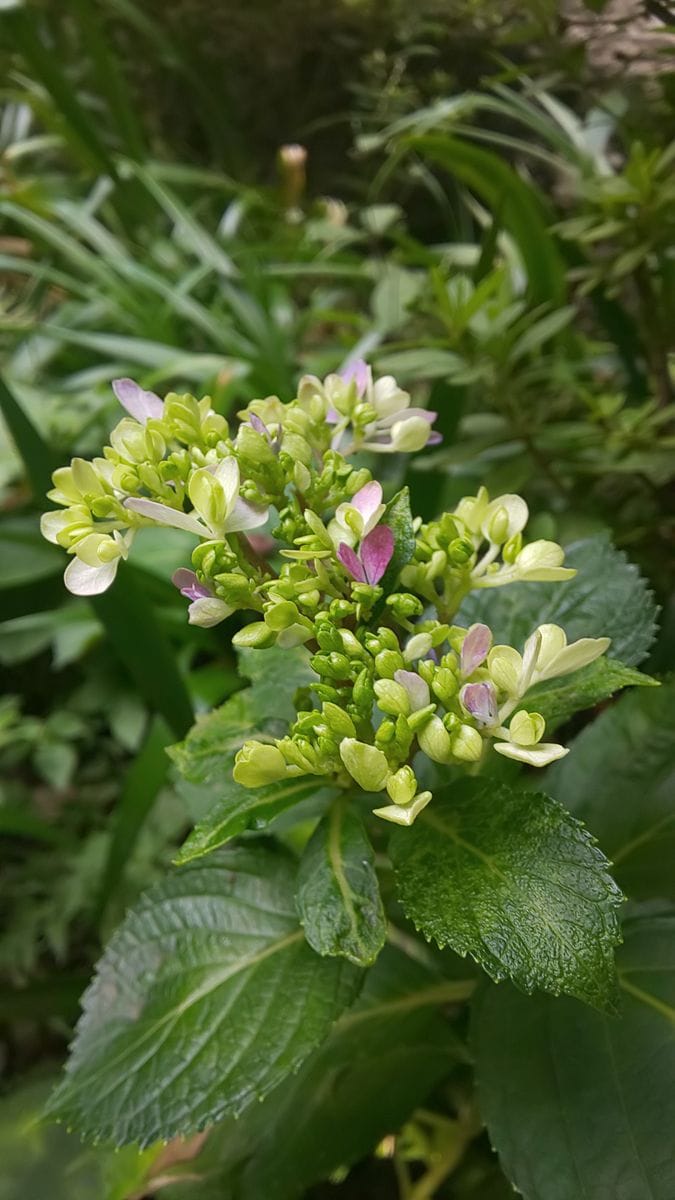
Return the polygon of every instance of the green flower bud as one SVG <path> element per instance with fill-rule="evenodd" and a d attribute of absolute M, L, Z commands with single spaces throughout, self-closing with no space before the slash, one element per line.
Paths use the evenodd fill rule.
<path fill-rule="evenodd" d="M 261 466 L 276 463 L 276 455 L 266 436 L 247 423 L 242 423 L 237 433 L 236 443 L 237 449 L 241 455 L 250 460 L 251 463 Z"/>
<path fill-rule="evenodd" d="M 301 462 L 295 462 L 293 469 L 293 479 L 294 485 L 297 491 L 302 494 L 310 488 L 312 480 L 311 474 L 307 466 Z"/>
<path fill-rule="evenodd" d="M 405 765 L 389 777 L 386 784 L 386 789 L 394 804 L 406 807 L 413 799 L 417 790 L 417 782 L 414 772 L 410 766 Z"/>
<path fill-rule="evenodd" d="M 354 683 L 352 695 L 353 702 L 359 711 L 367 714 L 371 709 L 374 699 L 374 691 L 372 682 L 368 670 L 363 670 L 357 677 Z"/>
<path fill-rule="evenodd" d="M 279 749 L 275 746 L 252 740 L 245 743 L 236 755 L 233 775 L 234 781 L 247 788 L 256 788 L 283 779 L 288 773 L 287 764 Z"/>
<path fill-rule="evenodd" d="M 391 679 L 380 679 L 374 682 L 374 688 L 379 708 L 384 712 L 390 715 L 396 716 L 400 714 L 407 716 L 410 711 L 410 699 L 405 687 Z"/>
<path fill-rule="evenodd" d="M 545 730 L 545 720 L 541 714 L 534 712 L 530 713 L 523 711 L 519 711 L 512 717 L 509 728 L 510 740 L 520 746 L 533 746 L 540 742 Z"/>
<path fill-rule="evenodd" d="M 424 726 L 435 711 L 435 705 L 432 703 L 415 711 L 408 716 L 407 723 L 409 730 L 413 733 Z"/>
<path fill-rule="evenodd" d="M 519 532 L 512 537 L 508 539 L 502 548 L 502 558 L 504 562 L 510 565 L 514 564 L 523 546 L 523 542 L 522 533 Z"/>
<path fill-rule="evenodd" d="M 386 600 L 386 605 L 391 608 L 394 616 L 401 620 L 406 620 L 412 618 L 421 616 L 424 610 L 424 606 L 422 602 L 418 597 L 408 593 L 395 593 L 388 596 Z"/>
<path fill-rule="evenodd" d="M 340 756 L 345 767 L 354 780 L 366 791 L 382 791 L 390 774 L 389 764 L 384 754 L 374 746 L 359 741 L 353 738 L 345 738 L 340 744 L 339 750 Z"/>
<path fill-rule="evenodd" d="M 421 660 L 418 664 L 417 671 L 420 676 L 429 686 L 431 685 L 437 669 L 435 663 L 430 659 L 426 660 Z"/>
<path fill-rule="evenodd" d="M 356 730 L 350 715 L 337 705 L 330 702 L 325 702 L 322 707 L 322 711 L 326 721 L 332 733 L 341 738 L 345 737 L 352 738 L 356 736 Z"/>
<path fill-rule="evenodd" d="M 347 630 L 340 630 L 339 635 L 343 651 L 351 657 L 356 657 L 362 659 L 366 657 L 366 653 L 362 645 L 351 631 Z"/>
<path fill-rule="evenodd" d="M 434 673 L 431 683 L 431 687 L 433 692 L 441 702 L 446 706 L 452 702 L 457 695 L 458 689 L 458 681 L 456 676 L 449 668 L 439 667 Z"/>
<path fill-rule="evenodd" d="M 483 751 L 483 740 L 477 730 L 467 724 L 460 724 L 459 729 L 451 739 L 452 755 L 461 761 L 474 762 L 481 758 Z"/>
<path fill-rule="evenodd" d="M 452 566 L 461 567 L 469 563 L 475 552 L 473 542 L 467 538 L 455 538 L 450 543 L 447 549 L 448 560 Z"/>
<path fill-rule="evenodd" d="M 440 718 L 433 715 L 417 733 L 417 739 L 421 750 L 435 762 L 445 764 L 451 760 L 451 739 Z"/>
<path fill-rule="evenodd" d="M 396 671 L 405 667 L 405 662 L 400 652 L 388 649 L 382 650 L 376 654 L 375 665 L 378 674 L 381 678 L 392 679 Z"/>
<path fill-rule="evenodd" d="M 235 608 L 244 607 L 251 602 L 252 588 L 251 581 L 242 574 L 234 572 L 225 572 L 214 575 L 214 578 L 218 588 L 218 594 L 229 604 Z"/>
<path fill-rule="evenodd" d="M 329 613 L 331 618 L 336 621 L 342 621 L 354 614 L 355 610 L 354 604 L 344 599 L 334 599 L 329 606 Z"/>
<path fill-rule="evenodd" d="M 265 608 L 264 619 L 269 628 L 276 632 L 287 629 L 298 621 L 300 615 L 296 605 L 292 601 L 286 600 L 282 600 Z"/>
<path fill-rule="evenodd" d="M 455 712 L 447 712 L 442 719 L 444 725 L 448 732 L 452 734 L 458 730 L 461 724 L 461 719 Z"/>
<path fill-rule="evenodd" d="M 497 645 L 490 650 L 487 660 L 487 667 L 491 678 L 497 688 L 509 695 L 514 696 L 518 694 L 521 675 L 523 667 L 523 661 L 521 656 L 515 648 L 505 645 Z"/>
<path fill-rule="evenodd" d="M 509 523 L 509 515 L 506 508 L 497 505 L 492 511 L 490 515 L 486 520 L 484 524 L 484 532 L 489 541 L 496 544 L 501 544 L 508 535 Z"/>
<path fill-rule="evenodd" d="M 269 628 L 264 622 L 254 622 L 237 631 L 232 639 L 232 643 L 239 648 L 264 648 L 271 645 L 275 639 L 274 631 Z"/>
<path fill-rule="evenodd" d="M 396 726 L 392 720 L 387 719 L 382 721 L 375 734 L 375 739 L 377 746 L 389 746 L 396 740 Z"/>
<path fill-rule="evenodd" d="M 312 689 L 318 698 L 323 701 L 334 702 L 339 700 L 340 696 L 338 690 L 326 684 L 317 683 L 313 685 Z"/>

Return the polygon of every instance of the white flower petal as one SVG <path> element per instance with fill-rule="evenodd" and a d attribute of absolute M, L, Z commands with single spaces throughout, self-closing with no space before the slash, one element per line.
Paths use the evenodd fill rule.
<path fill-rule="evenodd" d="M 200 537 L 208 536 L 210 531 L 192 514 L 188 514 L 157 502 L 141 497 L 130 497 L 124 503 L 125 507 L 160 524 L 188 531 Z"/>
<path fill-rule="evenodd" d="M 75 596 L 89 596 L 101 594 L 111 585 L 115 578 L 119 564 L 121 558 L 117 558 L 112 561 L 95 567 L 82 562 L 79 558 L 75 557 L 66 569 L 64 576 L 65 587 Z"/>
<path fill-rule="evenodd" d="M 268 508 L 258 508 L 237 497 L 230 513 L 224 524 L 223 528 L 225 533 L 244 531 L 260 527 L 266 523 L 269 513 Z"/>
<path fill-rule="evenodd" d="M 213 474 L 222 487 L 225 496 L 226 506 L 226 513 L 229 515 L 239 494 L 240 482 L 240 471 L 236 457 L 231 456 L 218 463 Z"/>
<path fill-rule="evenodd" d="M 507 742 L 494 743 L 494 749 L 503 756 L 536 767 L 543 767 L 567 755 L 568 749 L 558 744 L 548 743 L 541 743 L 534 747 L 528 748 Z"/>

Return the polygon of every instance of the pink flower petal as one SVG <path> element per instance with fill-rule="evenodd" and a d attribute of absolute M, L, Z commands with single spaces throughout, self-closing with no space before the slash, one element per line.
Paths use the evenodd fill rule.
<path fill-rule="evenodd" d="M 392 530 L 384 525 L 378 525 L 363 539 L 360 549 L 360 556 L 367 582 L 374 585 L 378 583 L 384 574 L 392 558 L 394 546 L 394 536 Z"/>
<path fill-rule="evenodd" d="M 363 486 L 352 498 L 351 503 L 361 514 L 366 525 L 382 503 L 382 488 L 379 482 L 372 481 Z"/>
<path fill-rule="evenodd" d="M 485 624 L 475 624 L 469 630 L 462 645 L 460 662 L 462 674 L 469 677 L 484 661 L 490 649 L 492 641 L 492 635 L 490 629 Z"/>
<path fill-rule="evenodd" d="M 362 398 L 366 391 L 371 377 L 370 368 L 363 359 L 357 359 L 346 367 L 339 375 L 345 383 L 355 382 L 356 385 L 357 397 Z"/>
<path fill-rule="evenodd" d="M 337 557 L 342 564 L 357 582 L 367 582 L 364 569 L 359 559 L 353 549 L 344 543 L 340 543 L 337 550 Z"/>
<path fill-rule="evenodd" d="M 200 598 L 211 597 L 211 593 L 208 588 L 199 582 L 194 571 L 187 568 L 179 568 L 174 573 L 172 577 L 172 583 L 179 589 L 180 593 L 191 601 L 195 601 Z"/>
<path fill-rule="evenodd" d="M 154 393 L 144 390 L 134 381 L 128 378 L 112 380 L 112 389 L 117 399 L 130 415 L 143 425 L 151 418 L 160 419 L 163 414 L 163 401 Z"/>
<path fill-rule="evenodd" d="M 403 686 L 408 694 L 413 711 L 426 707 L 431 701 L 429 685 L 416 672 L 400 669 L 394 673 L 394 680 Z"/>
<path fill-rule="evenodd" d="M 493 685 L 489 682 L 465 684 L 460 693 L 460 700 L 466 709 L 480 725 L 490 726 L 496 724 L 498 719 L 498 710 L 495 690 Z"/>

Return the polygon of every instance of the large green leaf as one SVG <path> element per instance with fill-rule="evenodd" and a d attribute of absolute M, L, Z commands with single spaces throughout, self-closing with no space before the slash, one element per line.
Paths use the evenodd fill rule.
<path fill-rule="evenodd" d="M 327 1034 L 333 1021 L 354 998 L 363 975 L 343 960 L 322 959 L 310 950 L 297 923 L 293 897 L 294 866 L 285 855 L 258 847 L 230 850 L 204 864 L 194 864 L 171 875 L 138 902 L 108 946 L 82 1004 L 84 1008 L 64 1080 L 51 1101 L 48 1111 L 87 1137 L 146 1146 L 156 1140 L 197 1131 L 229 1114 L 239 1114 L 252 1099 L 264 1096 L 299 1065 Z"/>
<path fill-rule="evenodd" d="M 391 843 L 399 896 L 407 914 L 428 939 L 474 957 L 496 981 L 509 977 L 527 993 L 539 988 L 557 994 L 565 992 L 602 1007 L 613 1002 L 615 985 L 613 947 L 620 938 L 615 911 L 621 894 L 606 870 L 609 865 L 581 824 L 550 798 L 489 780 L 468 779 L 440 791 L 411 828 L 395 830 Z"/>
<path fill-rule="evenodd" d="M 576 738 L 571 754 L 547 771 L 546 788 L 586 823 L 614 864 L 615 874 L 622 887 L 633 898 L 665 897 L 675 900 L 675 806 L 675 680 L 657 689 L 632 693 L 603 713 Z"/>
<path fill-rule="evenodd" d="M 616 660 L 603 656 L 584 668 L 568 676 L 543 682 L 528 691 L 522 707 L 530 711 L 535 711 L 543 714 L 549 732 L 579 711 L 593 707 L 623 688 L 630 686 L 658 686 L 658 681 L 643 673 Z"/>
<path fill-rule="evenodd" d="M 463 603 L 459 616 L 460 623 L 486 622 L 493 631 L 495 641 L 520 647 L 537 625 L 544 623 L 556 623 L 564 628 L 569 638 L 609 636 L 612 640 L 608 655 L 632 667 L 645 657 L 653 641 L 658 610 L 651 592 L 635 566 L 603 537 L 592 537 L 570 545 L 565 564 L 578 570 L 576 577 L 561 583 L 520 583 L 493 590 L 489 589 L 472 593 Z"/>
<path fill-rule="evenodd" d="M 318 803 L 328 803 L 337 793 L 337 789 L 321 787 L 321 780 L 314 776 L 304 776 L 291 778 L 253 789 L 243 787 L 224 774 L 222 780 L 218 785 L 219 797 L 214 805 L 197 825 L 182 847 L 175 861 L 179 864 L 184 864 L 216 849 L 246 830 L 262 830 L 278 816 L 303 801 L 313 799 Z"/>
<path fill-rule="evenodd" d="M 288 808 L 308 798 L 329 799 L 336 793 L 323 789 L 318 778 L 285 781 L 260 789 L 245 789 L 233 781 L 232 772 L 235 753 L 247 739 L 258 737 L 268 740 L 283 733 L 288 723 L 295 715 L 293 696 L 296 689 L 309 683 L 315 676 L 309 664 L 307 651 L 302 647 L 287 651 L 272 647 L 266 650 L 243 650 L 239 656 L 241 673 L 250 679 L 252 685 L 228 699 L 223 705 L 198 719 L 184 740 L 171 747 L 169 752 L 185 782 L 179 782 L 179 791 L 192 812 L 196 807 L 197 826 L 181 850 L 178 862 L 183 863 L 211 851 L 246 829 L 260 829 Z"/>
<path fill-rule="evenodd" d="M 623 994 L 622 1015 L 612 1018 L 567 999 L 527 998 L 510 986 L 490 987 L 478 998 L 473 1025 L 479 1101 L 492 1141 L 514 1186 L 529 1200 L 672 1200 L 675 1193 L 675 1157 L 673 1153 L 675 1052 L 675 915 L 634 918 L 625 927 L 625 944 L 619 953 L 619 977 Z"/>
<path fill-rule="evenodd" d="M 339 1167 L 350 1166 L 370 1152 L 384 1135 L 396 1130 L 467 1053 L 439 1011 L 441 1007 L 468 998 L 473 981 L 448 981 L 393 947 L 386 947 L 367 976 L 363 990 L 356 1004 L 338 1020 L 327 1040 L 304 1062 L 297 1075 L 286 1079 L 261 1105 L 250 1106 L 237 1121 L 227 1121 L 213 1133 L 197 1166 L 213 1186 L 213 1196 L 236 1196 L 240 1200 L 296 1200 L 312 1183 L 326 1178 Z"/>
<path fill-rule="evenodd" d="M 404 139 L 420 155 L 437 163 L 478 194 L 512 236 L 518 247 L 527 273 L 529 295 L 534 304 L 550 302 L 563 303 L 566 293 L 564 263 L 548 227 L 551 219 L 542 194 L 518 176 L 512 167 L 491 151 L 472 145 L 446 133 L 431 134 Z"/>
<path fill-rule="evenodd" d="M 299 869 L 296 902 L 308 942 L 320 955 L 343 956 L 360 966 L 367 966 L 373 963 L 383 946 L 386 935 L 386 922 L 374 862 L 373 850 L 360 815 L 348 799 L 336 799 L 318 826 L 306 847 Z"/>

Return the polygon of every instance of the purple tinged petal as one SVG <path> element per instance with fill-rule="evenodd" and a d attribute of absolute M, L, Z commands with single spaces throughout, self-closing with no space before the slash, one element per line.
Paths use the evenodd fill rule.
<path fill-rule="evenodd" d="M 469 677 L 485 660 L 492 644 L 492 635 L 490 629 L 485 624 L 475 624 L 469 630 L 462 645 L 460 660 L 462 674 Z"/>
<path fill-rule="evenodd" d="M 367 582 L 372 585 L 377 584 L 384 574 L 392 558 L 394 547 L 394 536 L 392 530 L 384 525 L 378 525 L 363 539 L 360 549 L 360 556 Z"/>
<path fill-rule="evenodd" d="M 270 441 L 270 435 L 266 425 L 257 415 L 253 413 L 249 415 L 249 423 L 254 430 L 259 433 L 262 434 Z"/>
<path fill-rule="evenodd" d="M 117 399 L 130 415 L 142 424 L 146 423 L 149 418 L 160 419 L 163 415 L 163 401 L 154 393 L 144 390 L 134 381 L 128 378 L 112 380 L 112 389 Z"/>
<path fill-rule="evenodd" d="M 345 383 L 355 382 L 358 399 L 362 398 L 368 387 L 370 380 L 370 369 L 366 362 L 362 359 L 358 359 L 348 365 L 339 375 Z"/>
<path fill-rule="evenodd" d="M 496 725 L 498 718 L 498 709 L 494 685 L 489 682 L 465 684 L 460 693 L 460 700 L 466 709 L 480 725 L 487 726 Z"/>
<path fill-rule="evenodd" d="M 327 424 L 333 425 L 338 423 L 340 419 L 340 416 L 336 409 L 332 408 L 328 408 L 325 419 Z"/>
<path fill-rule="evenodd" d="M 443 440 L 442 434 L 438 431 L 432 431 L 430 434 L 426 444 L 428 446 L 432 446 L 440 444 Z"/>
<path fill-rule="evenodd" d="M 398 669 L 394 675 L 394 680 L 405 688 L 410 700 L 413 712 L 425 707 L 430 703 L 430 692 L 428 684 L 417 673 L 403 669 Z"/>
<path fill-rule="evenodd" d="M 212 594 L 208 588 L 199 582 L 196 573 L 187 568 L 180 568 L 173 573 L 172 582 L 179 590 L 182 595 L 191 601 L 195 601 L 202 598 L 210 598 Z"/>
<path fill-rule="evenodd" d="M 353 549 L 344 543 L 340 543 L 337 550 L 337 557 L 342 564 L 348 571 L 352 575 L 353 579 L 359 582 L 367 582 L 365 571 L 359 559 Z"/>
<path fill-rule="evenodd" d="M 365 524 L 375 513 L 382 501 L 382 488 L 378 481 L 372 481 L 363 486 L 352 498 L 351 503 L 360 513 L 364 519 Z"/>

